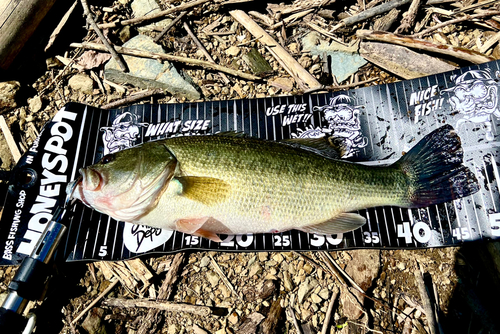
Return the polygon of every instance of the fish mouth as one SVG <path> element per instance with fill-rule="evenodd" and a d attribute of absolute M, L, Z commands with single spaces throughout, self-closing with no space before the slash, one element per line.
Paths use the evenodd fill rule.
<path fill-rule="evenodd" d="M 84 169 L 83 168 L 79 170 L 82 180 L 82 186 L 85 190 L 90 191 L 99 191 L 105 183 L 105 181 L 103 175 L 95 170 L 89 167 L 88 167 Z"/>
<path fill-rule="evenodd" d="M 66 188 L 66 193 L 70 199 L 75 200 L 79 200 L 87 206 L 90 206 L 84 195 L 83 188 L 83 176 L 81 175 L 76 179 L 74 180 L 69 183 L 68 184 Z"/>

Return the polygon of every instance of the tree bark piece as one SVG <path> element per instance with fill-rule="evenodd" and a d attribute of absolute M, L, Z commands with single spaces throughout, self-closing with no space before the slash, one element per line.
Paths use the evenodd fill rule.
<path fill-rule="evenodd" d="M 280 316 L 282 311 L 281 302 L 281 298 L 276 299 L 278 300 L 273 301 L 270 308 L 269 313 L 264 321 L 262 325 L 262 332 L 265 334 L 274 334 L 278 323 L 280 319 Z"/>
<path fill-rule="evenodd" d="M 213 64 L 207 61 L 171 55 L 170 54 L 149 52 L 141 50 L 115 46 L 115 50 L 120 53 L 133 56 L 140 57 L 172 61 L 175 62 L 179 62 L 194 66 L 199 66 L 207 69 L 219 71 L 227 73 L 231 75 L 243 78 L 247 80 L 260 80 L 260 77 L 225 67 L 217 64 Z M 98 50 L 98 51 L 107 52 L 107 49 L 103 45 L 95 43 L 71 43 L 70 47 Z"/>
<path fill-rule="evenodd" d="M 302 90 L 305 90 L 322 86 L 316 79 L 315 77 L 306 70 L 281 46 L 262 28 L 244 12 L 240 10 L 234 10 L 229 12 L 233 18 L 241 24 L 256 38 L 263 44 L 265 45 L 268 50 L 294 79 Z"/>
<path fill-rule="evenodd" d="M 7 70 L 16 57 L 55 2 L 55 0 L 4 0 L 0 2 L 0 69 Z"/>
<path fill-rule="evenodd" d="M 449 71 L 457 68 L 437 58 L 421 53 L 416 52 L 402 46 L 389 44 L 380 42 L 362 42 L 360 45 L 360 55 L 372 63 L 396 75 L 405 79 L 412 79 Z"/>
<path fill-rule="evenodd" d="M 460 59 L 468 61 L 475 64 L 480 64 L 495 60 L 495 58 L 487 56 L 475 51 L 459 47 L 455 47 L 450 45 L 432 43 L 426 40 L 380 31 L 359 30 L 355 33 L 359 38 L 390 43 L 407 47 L 450 56 Z"/>
<path fill-rule="evenodd" d="M 104 304 L 108 306 L 127 308 L 135 308 L 137 307 L 148 308 L 173 312 L 185 312 L 205 316 L 212 314 L 212 310 L 206 306 L 194 305 L 162 301 L 156 301 L 145 299 L 129 299 L 115 298 L 111 298 L 104 301 Z"/>

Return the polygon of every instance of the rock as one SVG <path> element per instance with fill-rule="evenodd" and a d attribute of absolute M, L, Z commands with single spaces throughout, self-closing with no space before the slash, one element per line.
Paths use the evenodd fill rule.
<path fill-rule="evenodd" d="M 311 295 L 311 299 L 313 302 L 313 303 L 317 304 L 322 302 L 323 300 L 320 296 L 315 293 L 312 293 Z"/>
<path fill-rule="evenodd" d="M 369 250 L 358 250 L 349 252 L 352 258 L 348 263 L 345 272 L 366 292 L 372 285 L 373 280 L 377 277 L 380 266 L 380 250 Z M 344 308 L 344 315 L 351 319 L 357 319 L 362 313 L 359 308 L 359 306 L 354 304 L 351 300 L 353 296 L 349 296 L 349 293 L 341 293 L 341 302 Z M 364 298 L 358 291 L 353 289 L 352 292 L 362 304 Z"/>
<path fill-rule="evenodd" d="M 130 56 L 124 56 L 123 58 L 129 69 L 128 73 L 123 73 L 114 59 L 112 59 L 105 65 L 105 78 L 116 83 L 127 83 L 141 88 L 162 89 L 166 90 L 176 97 L 180 98 L 184 97 L 188 99 L 195 100 L 200 98 L 200 93 L 191 78 L 187 76 L 184 72 L 178 70 L 170 63 L 165 61 L 163 64 L 157 60 Z M 153 42 L 152 38 L 142 35 L 138 35 L 122 45 L 125 47 L 160 53 L 164 52 L 161 46 Z"/>
<path fill-rule="evenodd" d="M 32 113 L 36 113 L 41 110 L 43 105 L 42 102 L 41 97 L 37 95 L 34 98 L 28 99 L 29 108 Z"/>
<path fill-rule="evenodd" d="M 330 60 L 331 74 L 334 75 L 339 83 L 345 80 L 358 71 L 359 68 L 365 65 L 368 62 L 358 54 L 358 44 L 348 47 L 333 40 L 330 44 L 325 41 L 320 39 L 319 33 L 315 32 L 311 32 L 302 39 L 303 51 L 309 51 L 313 56 L 317 55 L 324 58 L 325 54 Z"/>
<path fill-rule="evenodd" d="M 157 12 L 161 11 L 161 9 L 155 0 L 134 0 L 130 5 L 133 12 L 134 17 L 138 17 L 155 14 Z M 172 19 L 165 19 L 146 25 L 142 25 L 136 29 L 140 32 L 146 32 L 151 31 L 155 28 L 163 29 L 171 23 Z"/>
<path fill-rule="evenodd" d="M 211 260 L 210 259 L 208 256 L 204 256 L 200 261 L 200 267 L 207 267 L 210 263 Z"/>
<path fill-rule="evenodd" d="M 287 272 L 283 272 L 283 281 L 284 287 L 286 291 L 292 291 L 294 287 L 292 280 L 289 273 Z"/>
<path fill-rule="evenodd" d="M 258 274 L 262 273 L 262 267 L 256 261 L 250 268 L 249 273 L 249 277 L 251 277 Z"/>
<path fill-rule="evenodd" d="M 236 46 L 235 47 L 234 45 L 230 47 L 225 51 L 227 55 L 232 56 L 237 56 L 240 52 L 240 48 Z"/>
<path fill-rule="evenodd" d="M 259 261 L 263 262 L 266 261 L 267 261 L 268 256 L 268 252 L 259 252 L 258 255 Z"/>
<path fill-rule="evenodd" d="M 293 80 L 289 79 L 291 78 L 287 78 L 279 77 L 281 78 L 277 78 L 269 82 L 270 85 L 275 87 L 281 89 L 286 92 L 289 92 L 293 90 Z"/>
<path fill-rule="evenodd" d="M 318 281 L 309 277 L 307 277 L 300 285 L 298 291 L 298 300 L 299 304 L 302 304 L 312 291 L 319 283 Z"/>
<path fill-rule="evenodd" d="M 237 329 L 237 333 L 256 333 L 257 331 L 257 326 L 263 321 L 265 317 L 261 313 L 255 312 L 251 314 L 250 314 Z"/>
<path fill-rule="evenodd" d="M 238 320 L 238 316 L 236 312 L 231 313 L 228 317 L 228 321 L 234 325 L 236 325 L 237 324 L 239 319 Z"/>
<path fill-rule="evenodd" d="M 84 74 L 76 74 L 70 78 L 68 82 L 68 86 L 73 90 L 88 94 L 92 94 L 94 81 L 88 76 Z"/>
<path fill-rule="evenodd" d="M 323 288 L 323 290 L 322 288 L 318 294 L 321 298 L 326 300 L 327 299 L 329 298 L 330 293 L 328 289 L 327 288 Z"/>
<path fill-rule="evenodd" d="M 106 334 L 107 332 L 105 326 L 102 321 L 102 320 L 104 316 L 104 309 L 100 308 L 95 308 L 91 309 L 84 321 L 83 320 L 82 327 L 90 334 Z"/>
<path fill-rule="evenodd" d="M 170 334 L 176 334 L 180 332 L 181 328 L 178 324 L 172 324 L 168 325 L 167 333 Z"/>
<path fill-rule="evenodd" d="M 218 285 L 220 278 L 216 273 L 212 271 L 208 271 L 206 274 L 208 280 L 212 287 L 214 288 Z"/>
<path fill-rule="evenodd" d="M 9 81 L 7 82 L 0 82 L 0 114 L 8 111 L 18 106 L 15 99 L 16 95 L 20 88 L 20 83 L 16 81 Z"/>

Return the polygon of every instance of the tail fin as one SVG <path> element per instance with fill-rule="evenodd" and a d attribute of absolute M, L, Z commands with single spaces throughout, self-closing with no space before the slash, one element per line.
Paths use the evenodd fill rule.
<path fill-rule="evenodd" d="M 479 186 L 475 175 L 466 167 L 462 165 L 463 159 L 463 152 L 460 139 L 452 126 L 446 125 L 433 131 L 425 137 L 419 142 L 394 165 L 399 167 L 408 178 L 409 182 L 408 207 L 422 207 L 445 202 L 471 195 L 479 190 Z"/>

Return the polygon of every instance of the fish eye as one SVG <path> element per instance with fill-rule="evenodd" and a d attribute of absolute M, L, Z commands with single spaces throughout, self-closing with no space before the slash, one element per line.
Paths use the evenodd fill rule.
<path fill-rule="evenodd" d="M 102 164 L 106 164 L 114 160 L 115 159 L 115 155 L 113 154 L 109 154 L 107 155 L 106 155 L 101 159 L 100 163 Z"/>

